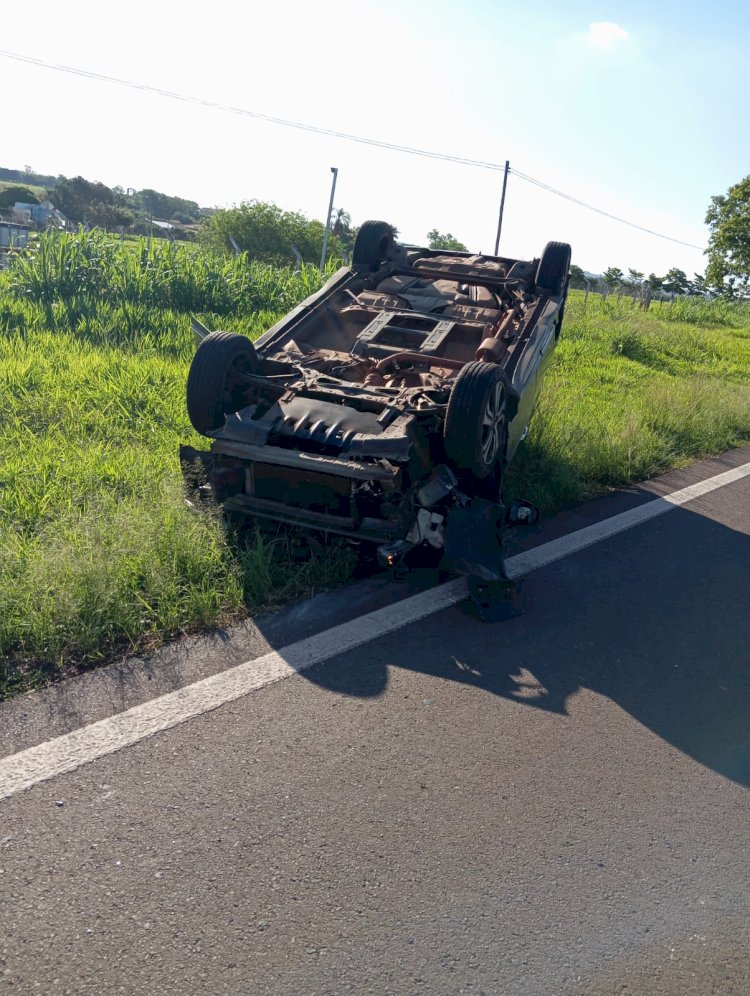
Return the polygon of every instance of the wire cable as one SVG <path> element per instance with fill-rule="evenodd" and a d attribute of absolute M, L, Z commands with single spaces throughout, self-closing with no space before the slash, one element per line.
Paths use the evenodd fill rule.
<path fill-rule="evenodd" d="M 577 205 L 597 213 L 617 222 L 624 224 L 643 232 L 687 247 L 703 251 L 703 247 L 675 238 L 645 227 L 618 216 L 574 197 L 522 172 L 511 167 L 510 174 Z"/>
<path fill-rule="evenodd" d="M 191 95 L 183 94 L 161 88 L 95 72 L 53 63 L 0 49 L 0 57 L 17 61 L 88 79 L 114 84 L 132 89 L 235 114 L 287 127 L 399 152 L 501 172 L 505 167 L 497 164 L 444 153 L 436 152 L 365 137 L 292 120 Z"/>
<path fill-rule="evenodd" d="M 501 164 L 398 144 L 339 131 L 260 112 L 121 78 L 74 67 L 57 64 L 22 54 L 0 49 L 0 57 L 11 60 L 79 77 L 108 83 L 147 93 L 259 120 L 269 123 L 392 151 L 441 161 L 499 172 L 503 172 L 505 167 Z M 647 228 L 583 201 L 512 167 L 509 173 L 528 183 L 614 221 L 659 238 L 701 251 L 702 247 Z"/>

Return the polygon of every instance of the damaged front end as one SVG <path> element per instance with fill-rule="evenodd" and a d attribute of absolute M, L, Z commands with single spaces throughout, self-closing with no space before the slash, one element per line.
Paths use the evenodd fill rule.
<path fill-rule="evenodd" d="M 276 401 L 260 418 L 252 407 L 230 415 L 222 428 L 211 433 L 214 442 L 210 452 L 183 445 L 179 453 L 187 478 L 227 511 L 375 545 L 379 562 L 399 576 L 412 566 L 428 564 L 459 574 L 469 574 L 492 580 L 504 579 L 501 542 L 506 513 L 503 504 L 467 495 L 448 464 L 432 465 L 428 435 L 414 418 L 387 404 L 380 412 L 361 411 L 317 399 L 295 397 Z"/>

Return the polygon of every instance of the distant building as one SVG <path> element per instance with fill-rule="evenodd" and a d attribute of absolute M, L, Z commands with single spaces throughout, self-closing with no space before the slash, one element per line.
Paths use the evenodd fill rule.
<path fill-rule="evenodd" d="M 40 227 L 51 227 L 63 229 L 68 227 L 67 219 L 48 199 L 39 204 L 34 203 L 18 202 L 14 204 L 13 211 L 15 217 L 28 223 L 32 222 Z"/>
<path fill-rule="evenodd" d="M 4 221 L 0 220 L 0 248 L 26 248 L 28 241 L 28 234 L 29 230 L 28 225 Z"/>

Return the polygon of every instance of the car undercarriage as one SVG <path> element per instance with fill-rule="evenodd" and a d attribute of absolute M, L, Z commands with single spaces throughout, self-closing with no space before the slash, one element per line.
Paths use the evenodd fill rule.
<path fill-rule="evenodd" d="M 550 242 L 539 259 L 528 261 L 399 245 L 389 224 L 366 221 L 357 236 L 352 267 L 342 267 L 319 292 L 307 299 L 255 342 L 230 332 L 213 332 L 202 339 L 188 374 L 187 407 L 194 428 L 212 441 L 209 452 L 183 446 L 180 454 L 185 468 L 199 466 L 202 486 L 225 511 L 376 545 L 381 562 L 399 570 L 426 558 L 481 582 L 503 582 L 502 533 L 507 524 L 535 519 L 534 507 L 521 501 L 506 509 L 502 501 L 503 474 L 526 431 L 546 367 L 560 333 L 567 290 L 570 246 Z"/>

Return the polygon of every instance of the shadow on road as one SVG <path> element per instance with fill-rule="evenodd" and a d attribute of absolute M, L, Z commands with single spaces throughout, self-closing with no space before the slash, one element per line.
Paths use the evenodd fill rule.
<path fill-rule="evenodd" d="M 553 565 L 526 580 L 526 609 L 521 618 L 489 625 L 479 623 L 464 604 L 360 650 L 353 667 L 351 655 L 302 672 L 307 679 L 335 692 L 362 697 L 378 696 L 387 688 L 389 667 L 404 668 L 463 684 L 543 710 L 565 713 L 567 698 L 582 687 L 608 697 L 645 726 L 683 752 L 727 777 L 750 786 L 750 536 L 691 511 L 681 508 Z"/>

